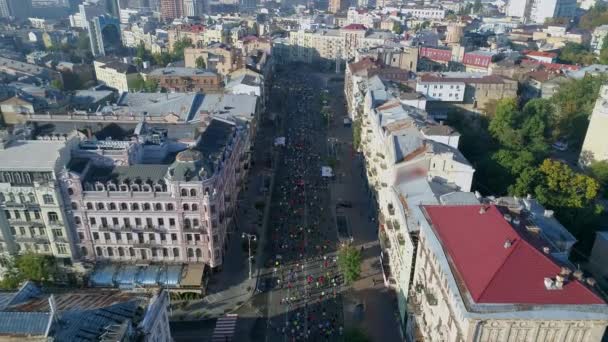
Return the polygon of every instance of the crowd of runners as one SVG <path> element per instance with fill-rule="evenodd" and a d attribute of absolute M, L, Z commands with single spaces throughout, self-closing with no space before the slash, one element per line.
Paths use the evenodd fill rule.
<path fill-rule="evenodd" d="M 280 149 L 267 234 L 269 255 L 265 270 L 259 282 L 267 292 L 272 292 L 268 305 L 276 305 L 279 313 L 269 318 L 269 340 L 300 341 L 332 341 L 341 340 L 343 329 L 341 289 L 343 284 L 343 278 L 339 272 L 336 251 L 338 240 L 330 202 L 329 185 L 330 179 L 321 176 L 321 167 L 327 165 L 327 132 L 326 121 L 319 112 L 322 105 L 319 95 L 322 90 L 315 76 L 301 73 L 293 73 L 276 81 L 272 92 L 282 94 L 286 97 L 280 118 L 286 143 Z"/>

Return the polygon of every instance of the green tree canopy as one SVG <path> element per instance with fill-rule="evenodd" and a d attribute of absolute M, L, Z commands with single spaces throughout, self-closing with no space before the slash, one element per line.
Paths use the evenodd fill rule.
<path fill-rule="evenodd" d="M 49 283 L 55 280 L 59 273 L 55 259 L 51 256 L 36 254 L 29 252 L 28 253 L 15 257 L 15 259 L 5 259 L 3 262 L 6 268 L 6 272 L 0 284 L 0 288 L 7 289 L 14 289 L 18 287 L 21 282 L 28 280 L 44 283 Z"/>
<path fill-rule="evenodd" d="M 156 53 L 152 55 L 152 58 L 155 64 L 162 67 L 166 67 L 168 64 L 172 62 L 172 58 L 173 58 L 171 54 L 164 52 L 160 53 Z"/>
<path fill-rule="evenodd" d="M 575 64 L 582 64 L 587 65 L 592 64 L 596 61 L 596 57 L 594 53 L 589 50 L 589 48 L 584 45 L 576 43 L 568 42 L 560 51 L 559 56 L 559 60 L 566 63 Z"/>
<path fill-rule="evenodd" d="M 340 248 L 338 255 L 338 261 L 340 269 L 344 276 L 347 283 L 351 283 L 354 281 L 358 280 L 361 272 L 361 267 L 362 259 L 360 251 L 352 246 L 348 245 Z"/>
<path fill-rule="evenodd" d="M 196 58 L 195 62 L 196 68 L 205 69 L 206 67 L 205 61 L 203 57 L 201 56 L 200 56 Z"/>
<path fill-rule="evenodd" d="M 399 34 L 398 35 L 403 33 L 403 28 L 400 22 L 395 21 L 394 23 L 393 21 L 393 25 L 392 29 L 395 34 Z"/>
<path fill-rule="evenodd" d="M 189 38 L 183 38 L 183 39 L 176 41 L 173 46 L 173 59 L 177 61 L 179 60 L 183 60 L 184 58 L 184 50 L 185 48 L 194 47 L 192 44 L 192 40 Z"/>
<path fill-rule="evenodd" d="M 156 92 L 158 87 L 158 83 L 155 79 L 150 79 L 144 80 L 142 76 L 138 75 L 136 79 L 134 81 L 130 86 L 131 87 L 133 91 L 150 92 Z"/>
<path fill-rule="evenodd" d="M 599 2 L 591 8 L 580 18 L 578 26 L 579 28 L 588 30 L 592 30 L 596 27 L 601 25 L 608 24 L 608 7 L 604 4 Z"/>

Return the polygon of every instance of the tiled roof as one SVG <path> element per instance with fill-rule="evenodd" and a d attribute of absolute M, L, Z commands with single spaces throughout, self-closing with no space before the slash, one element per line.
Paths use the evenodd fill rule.
<path fill-rule="evenodd" d="M 537 249 L 520 235 L 503 217 L 502 213 L 494 206 L 488 206 L 484 213 L 480 213 L 481 205 L 465 205 L 463 206 L 427 206 L 423 207 L 435 233 L 440 242 L 458 282 L 462 284 L 461 291 L 467 291 L 474 302 L 486 304 L 497 303 L 506 304 L 571 305 L 606 304 L 603 300 L 589 288 L 576 280 L 567 281 L 561 290 L 549 290 L 545 287 L 544 278 L 554 278 L 562 269 L 550 256 Z"/>
<path fill-rule="evenodd" d="M 446 77 L 441 75 L 429 74 L 425 74 L 420 77 L 420 82 L 435 83 L 439 83 L 450 82 L 457 83 L 455 82 L 474 83 L 484 83 L 493 84 L 497 83 L 501 84 L 504 83 L 504 77 L 497 75 L 487 75 L 480 77 Z"/>
<path fill-rule="evenodd" d="M 366 28 L 364 25 L 360 24 L 350 24 L 341 28 L 344 30 L 366 30 Z"/>

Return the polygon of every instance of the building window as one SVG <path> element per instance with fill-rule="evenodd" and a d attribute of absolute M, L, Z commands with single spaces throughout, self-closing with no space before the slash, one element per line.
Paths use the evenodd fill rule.
<path fill-rule="evenodd" d="M 103 256 L 102 250 L 101 247 L 97 246 L 99 247 L 96 247 L 96 255 L 99 256 Z"/>
<path fill-rule="evenodd" d="M 63 231 L 60 229 L 53 229 L 52 232 L 54 237 L 57 238 L 61 238 L 65 235 L 63 235 Z"/>
<path fill-rule="evenodd" d="M 173 211 L 174 209 L 174 205 L 171 203 L 170 203 L 166 205 L 166 210 L 169 211 Z"/>
<path fill-rule="evenodd" d="M 143 210 L 145 211 L 149 211 L 151 207 L 149 203 L 144 203 L 143 206 Z"/>
<path fill-rule="evenodd" d="M 179 249 L 177 248 L 173 248 L 173 256 L 175 257 L 179 257 Z"/>
<path fill-rule="evenodd" d="M 109 203 L 109 210 L 116 210 L 116 204 L 114 203 Z"/>
<path fill-rule="evenodd" d="M 71 208 L 74 210 L 77 210 L 78 208 L 78 206 L 76 202 L 72 202 L 71 204 Z"/>
<path fill-rule="evenodd" d="M 168 249 L 166 248 L 161 249 L 163 250 L 163 257 L 168 257 Z"/>
<path fill-rule="evenodd" d="M 196 195 L 196 191 L 195 189 L 191 189 L 190 192 L 190 196 L 195 197 Z"/>
<path fill-rule="evenodd" d="M 16 210 L 15 209 L 14 214 L 15 219 L 21 219 L 21 216 L 20 211 Z"/>
<path fill-rule="evenodd" d="M 99 240 L 99 233 L 97 232 L 93 232 L 92 234 L 93 240 Z"/>
<path fill-rule="evenodd" d="M 155 209 L 156 211 L 160 211 L 164 210 L 162 208 L 162 204 L 160 203 L 156 203 L 155 205 Z"/>
<path fill-rule="evenodd" d="M 133 257 L 135 256 L 135 252 L 134 248 L 130 247 L 129 250 L 129 254 L 132 258 Z"/>
<path fill-rule="evenodd" d="M 111 241 L 111 238 L 110 233 L 106 233 L 108 232 L 104 233 L 104 238 L 105 242 L 107 242 Z"/>
<path fill-rule="evenodd" d="M 34 211 L 34 216 L 36 220 L 40 220 L 41 218 L 40 212 L 38 211 Z"/>
<path fill-rule="evenodd" d="M 97 211 L 98 210 L 104 210 L 105 208 L 105 207 L 104 203 L 99 202 L 99 203 L 96 204 Z"/>
<path fill-rule="evenodd" d="M 128 205 L 125 203 L 120 203 L 120 210 L 128 210 Z"/>
<path fill-rule="evenodd" d="M 124 249 L 123 247 L 119 247 L 118 249 L 118 253 L 119 257 L 124 257 Z"/>
<path fill-rule="evenodd" d="M 198 205 L 196 204 L 192 204 L 191 209 L 193 211 L 198 211 Z"/>
<path fill-rule="evenodd" d="M 92 217 L 88 220 L 90 221 L 90 225 L 92 226 L 96 226 L 97 222 L 96 224 L 96 218 Z"/>
<path fill-rule="evenodd" d="M 121 241 L 122 239 L 122 234 L 118 232 L 116 232 L 115 235 L 115 240 L 117 241 Z"/>
<path fill-rule="evenodd" d="M 54 204 L 54 199 L 52 195 L 48 194 L 44 194 L 43 197 L 43 203 L 46 204 Z"/>
<path fill-rule="evenodd" d="M 59 221 L 59 217 L 58 217 L 57 213 L 53 212 L 49 212 L 48 214 L 48 218 L 51 223 L 55 223 Z"/>
<path fill-rule="evenodd" d="M 190 209 L 189 204 L 185 203 L 183 205 L 183 210 L 185 211 L 189 211 Z"/>
<path fill-rule="evenodd" d="M 81 247 L 81 255 L 86 256 L 87 256 L 88 252 L 86 247 L 82 246 L 84 247 Z"/>
<path fill-rule="evenodd" d="M 93 208 L 93 204 L 89 202 L 85 204 L 87 205 L 86 206 L 88 210 L 92 210 Z"/>
<path fill-rule="evenodd" d="M 107 253 L 109 257 L 112 257 L 114 255 L 113 250 L 114 249 L 110 247 L 108 248 L 107 249 Z"/>
<path fill-rule="evenodd" d="M 172 227 L 176 226 L 175 225 L 175 219 L 173 218 L 169 218 L 169 225 Z"/>
<path fill-rule="evenodd" d="M 188 195 L 188 190 L 186 189 L 182 189 L 181 192 L 181 196 L 183 197 L 187 197 Z"/>

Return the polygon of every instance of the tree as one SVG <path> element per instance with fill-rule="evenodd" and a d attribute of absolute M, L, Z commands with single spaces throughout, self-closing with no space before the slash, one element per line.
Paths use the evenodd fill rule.
<path fill-rule="evenodd" d="M 152 55 L 152 58 L 155 64 L 162 67 L 166 67 L 172 60 L 172 58 L 171 54 L 164 52 L 160 53 L 156 53 Z"/>
<path fill-rule="evenodd" d="M 63 85 L 61 81 L 56 79 L 54 80 L 52 80 L 50 84 L 51 87 L 58 90 L 63 90 Z"/>
<path fill-rule="evenodd" d="M 158 82 L 154 79 L 150 79 L 144 80 L 142 76 L 138 75 L 137 77 L 130 86 L 130 87 L 133 91 L 150 92 L 156 92 L 158 88 Z"/>
<path fill-rule="evenodd" d="M 393 27 L 392 29 L 395 34 L 399 35 L 403 33 L 403 29 L 401 23 L 396 21 L 393 22 Z"/>
<path fill-rule="evenodd" d="M 603 38 L 602 42 L 599 59 L 601 64 L 608 64 L 608 35 L 607 35 Z"/>
<path fill-rule="evenodd" d="M 604 197 L 608 191 L 608 161 L 595 161 L 590 164 L 588 169 L 590 174 L 596 179 L 603 189 Z"/>
<path fill-rule="evenodd" d="M 146 50 L 144 42 L 143 41 L 137 46 L 136 57 L 140 60 L 147 60 L 151 58 L 150 53 Z"/>
<path fill-rule="evenodd" d="M 29 252 L 28 253 L 18 256 L 13 259 L 4 259 L 2 263 L 5 267 L 6 271 L 0 284 L 0 288 L 7 289 L 15 289 L 24 281 L 29 280 L 44 283 L 49 283 L 55 280 L 59 273 L 55 259 L 51 256 L 36 254 Z"/>
<path fill-rule="evenodd" d="M 589 48 L 584 45 L 576 43 L 569 42 L 560 50 L 559 59 L 562 62 L 573 64 L 585 64 L 583 65 L 593 64 L 596 60 L 595 54 L 590 51 Z"/>
<path fill-rule="evenodd" d="M 203 57 L 201 56 L 200 56 L 196 58 L 195 63 L 196 68 L 205 69 L 206 67 L 205 61 Z"/>
<path fill-rule="evenodd" d="M 63 82 L 63 88 L 66 90 L 71 90 L 71 91 L 80 89 L 83 87 L 83 83 L 79 76 L 78 75 L 74 73 L 69 71 L 64 71 L 66 72 L 62 72 Z"/>
<path fill-rule="evenodd" d="M 535 193 L 540 202 L 551 207 L 574 208 L 583 208 L 589 206 L 597 197 L 600 185 L 596 180 L 591 177 L 576 172 L 566 164 L 555 160 L 547 159 L 540 165 L 539 170 L 542 176 L 542 183 L 535 188 Z"/>
<path fill-rule="evenodd" d="M 481 0 L 475 0 L 473 6 L 473 12 L 477 14 L 479 14 L 483 8 L 483 6 L 481 2 Z"/>
<path fill-rule="evenodd" d="M 585 30 L 592 30 L 596 27 L 601 25 L 608 24 L 608 9 L 606 5 L 602 3 L 599 3 L 588 10 L 579 20 L 578 27 Z"/>
<path fill-rule="evenodd" d="M 358 280 L 361 272 L 361 268 L 362 258 L 360 251 L 354 247 L 349 245 L 341 247 L 338 254 L 338 259 L 340 270 L 344 275 L 346 283 L 351 283 L 354 281 Z"/>
<path fill-rule="evenodd" d="M 192 44 L 192 40 L 189 38 L 183 38 L 183 39 L 176 41 L 173 46 L 173 60 L 177 61 L 185 59 L 184 58 L 184 49 L 190 47 L 194 47 Z"/>
<path fill-rule="evenodd" d="M 521 114 L 518 109 L 517 103 L 516 99 L 510 98 L 499 100 L 496 107 L 496 112 L 489 125 L 489 131 L 492 135 L 492 136 L 498 140 L 500 144 L 513 149 L 518 149 L 522 147 L 522 142 L 516 128 L 522 119 Z"/>
<path fill-rule="evenodd" d="M 353 130 L 353 146 L 355 150 L 358 150 L 360 146 L 361 142 L 361 119 L 357 117 L 352 124 Z"/>
<path fill-rule="evenodd" d="M 581 146 L 585 136 L 588 124 L 588 118 L 592 111 L 599 93 L 600 88 L 608 79 L 606 76 L 594 76 L 588 75 L 578 80 L 570 80 L 560 85 L 556 93 L 552 96 L 551 100 L 556 110 L 554 114 L 552 135 L 554 139 L 563 138 L 567 138 L 570 145 L 577 147 Z"/>

